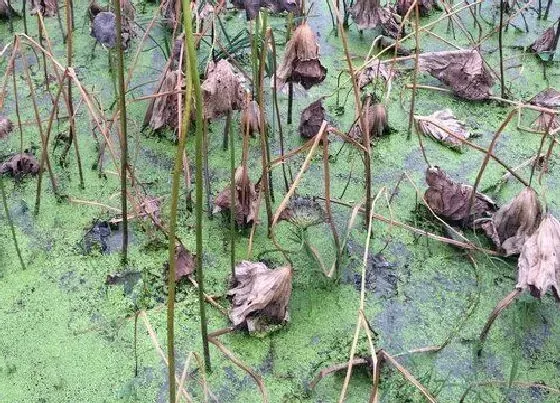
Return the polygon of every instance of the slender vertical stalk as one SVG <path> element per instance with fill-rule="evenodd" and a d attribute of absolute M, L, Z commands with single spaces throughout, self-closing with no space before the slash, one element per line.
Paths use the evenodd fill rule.
<path fill-rule="evenodd" d="M 9 28 L 9 32 L 12 33 L 14 32 L 13 27 L 13 19 L 11 1 L 9 0 L 7 0 L 6 4 L 8 9 L 7 11 L 8 17 Z"/>
<path fill-rule="evenodd" d="M 12 76 L 13 82 L 14 97 L 15 103 L 15 111 L 19 129 L 20 135 L 20 154 L 23 154 L 24 149 L 23 144 L 23 132 L 21 118 L 19 108 L 18 94 L 17 89 L 17 85 L 15 71 L 15 62 L 16 61 L 12 60 L 11 65 Z"/>
<path fill-rule="evenodd" d="M 27 28 L 26 11 L 26 0 L 23 0 L 22 3 L 22 14 L 24 26 L 24 32 L 27 36 L 28 32 Z"/>
<path fill-rule="evenodd" d="M 231 111 L 228 111 L 226 118 L 226 123 L 224 129 L 223 136 L 223 140 L 222 147 L 225 152 L 228 148 L 228 137 L 230 133 L 231 119 Z"/>
<path fill-rule="evenodd" d="M 293 88 L 293 84 L 290 80 L 288 83 L 288 95 L 287 118 L 287 124 L 290 125 L 292 124 L 293 106 L 293 97 L 294 93 Z M 289 41 L 291 37 L 293 26 L 293 14 L 289 13 L 287 17 L 287 24 L 286 41 Z"/>
<path fill-rule="evenodd" d="M 548 0 L 544 16 L 544 18 L 545 22 L 548 18 L 548 16 L 551 4 L 552 4 L 552 0 Z"/>
<path fill-rule="evenodd" d="M 200 79 L 197 68 L 197 60 L 194 48 L 194 42 L 192 30 L 192 15 L 190 7 L 190 2 L 183 0 L 183 11 L 185 35 L 185 39 L 188 51 L 188 60 L 190 71 L 190 79 L 193 80 L 193 86 L 195 98 L 196 121 L 195 126 L 195 165 L 197 168 L 195 174 L 195 218 L 196 222 L 195 226 L 196 238 L 196 273 L 197 277 L 200 309 L 201 329 L 205 367 L 209 370 L 211 369 L 207 326 L 204 301 L 204 289 L 202 259 L 203 250 L 202 239 L 202 225 L 203 185 L 202 171 L 200 168 L 202 164 L 203 140 L 203 104 L 200 83 Z"/>
<path fill-rule="evenodd" d="M 209 219 L 213 219 L 213 213 L 211 193 L 211 184 L 209 174 L 209 162 L 208 158 L 209 148 L 209 142 L 208 129 L 210 124 L 209 119 L 204 119 L 203 124 L 203 167 L 204 185 L 206 192 L 206 198 L 208 214 Z"/>
<path fill-rule="evenodd" d="M 14 226 L 10 216 L 8 207 L 7 203 L 7 199 L 4 184 L 4 175 L 0 173 L 0 188 L 4 210 L 8 224 L 10 228 L 14 244 L 21 266 L 22 270 L 25 270 L 25 264 L 23 260 L 21 252 L 18 244 Z"/>
<path fill-rule="evenodd" d="M 125 265 L 128 259 L 128 243 L 127 190 L 127 169 L 128 165 L 127 161 L 128 155 L 127 132 L 127 116 L 126 109 L 124 75 L 124 59 L 122 43 L 122 28 L 121 5 L 120 0 L 114 0 L 115 15 L 116 23 L 116 39 L 118 86 L 119 89 L 118 94 L 119 105 L 120 141 L 120 174 L 121 196 L 121 207 L 123 218 L 123 233 L 122 256 L 122 264 Z"/>
<path fill-rule="evenodd" d="M 234 142 L 233 135 L 229 132 L 230 164 L 230 259 L 232 280 L 235 281 L 236 253 L 236 220 L 237 216 L 236 212 L 237 190 L 235 175 L 236 168 Z M 231 110 L 228 114 L 228 120 L 231 120 Z M 229 131 L 230 124 L 228 128 Z"/>
<path fill-rule="evenodd" d="M 329 142 L 327 133 L 326 131 L 323 140 L 323 154 L 324 176 L 325 209 L 326 211 L 328 221 L 331 228 L 336 255 L 334 268 L 335 267 L 334 275 L 335 279 L 339 278 L 340 274 L 341 252 L 340 241 L 332 215 L 330 196 L 330 178 L 329 155 Z"/>
<path fill-rule="evenodd" d="M 500 0 L 500 16 L 499 25 L 498 40 L 499 52 L 500 74 L 500 80 L 501 98 L 505 99 L 504 76 L 503 52 L 503 45 L 502 41 L 503 29 L 503 22 L 504 4 L 504 0 Z"/>
<path fill-rule="evenodd" d="M 413 85 L 411 103 L 409 114 L 409 118 L 407 134 L 407 139 L 410 139 L 411 135 L 414 118 L 414 114 L 416 97 L 417 91 L 416 89 L 418 72 L 419 62 L 419 16 L 418 3 L 419 2 L 415 1 L 415 47 L 416 45 L 415 54 L 415 66 L 413 76 Z"/>
<path fill-rule="evenodd" d="M 44 52 L 41 52 L 43 64 L 43 71 L 46 89 L 50 92 L 50 85 L 47 71 L 46 56 Z M 42 48 L 43 46 L 44 48 L 44 38 L 43 31 L 42 27 L 40 23 L 40 13 L 37 13 L 37 25 L 39 33 L 39 42 Z"/>

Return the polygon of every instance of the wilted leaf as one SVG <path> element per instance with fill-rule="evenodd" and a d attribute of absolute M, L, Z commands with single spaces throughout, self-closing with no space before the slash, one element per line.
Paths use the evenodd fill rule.
<path fill-rule="evenodd" d="M 249 331 L 258 331 L 267 324 L 277 324 L 286 321 L 287 307 L 292 291 L 292 269 L 288 266 L 281 267 L 273 270 L 267 268 L 265 264 L 258 262 L 242 261 L 235 268 L 237 286 L 228 291 L 228 295 L 232 297 L 232 307 L 229 314 L 230 320 L 235 327 L 242 326 L 247 326 Z"/>
<path fill-rule="evenodd" d="M 24 153 L 22 154 L 16 154 L 11 157 L 5 162 L 0 165 L 0 174 L 4 174 L 7 173 L 15 177 L 20 177 L 29 174 L 34 175 L 38 173 L 40 168 L 39 164 L 33 155 L 29 153 Z"/>
<path fill-rule="evenodd" d="M 560 222 L 549 213 L 541 222 L 537 230 L 528 238 L 523 247 L 518 262 L 518 281 L 517 288 L 528 289 L 533 296 L 540 298 L 551 288 L 556 299 L 560 301 Z"/>
<path fill-rule="evenodd" d="M 478 51 L 474 50 L 459 50 L 455 51 L 447 51 L 419 54 L 419 70 L 428 72 L 434 77 L 441 81 L 452 89 L 455 94 L 460 97 L 471 100 L 480 100 L 487 99 L 491 94 L 491 88 L 493 84 L 492 76 L 490 71 L 484 64 L 482 57 Z"/>
<path fill-rule="evenodd" d="M 58 10 L 57 0 L 31 0 L 31 15 L 34 15 L 38 13 L 45 17 L 51 17 L 57 14 Z"/>
<path fill-rule="evenodd" d="M 322 103 L 322 98 L 317 100 L 312 103 L 302 111 L 300 122 L 298 129 L 299 132 L 302 137 L 308 139 L 312 138 L 319 133 L 322 124 L 325 118 L 325 113 Z"/>
<path fill-rule="evenodd" d="M 497 246 L 502 248 L 506 252 L 507 256 L 519 254 L 526 240 L 537 228 L 541 220 L 541 207 L 536 192 L 532 189 L 528 187 L 521 192 L 511 201 L 499 209 L 494 215 L 492 219 L 498 238 Z"/>
<path fill-rule="evenodd" d="M 551 26 L 540 35 L 537 39 L 530 47 L 531 50 L 536 53 L 547 52 L 551 51 L 553 47 L 554 42 L 555 32 L 554 26 Z"/>
<path fill-rule="evenodd" d="M 547 130 L 552 131 L 560 127 L 560 122 L 557 115 L 544 112 L 541 112 L 537 118 L 532 124 L 532 128 L 543 132 Z"/>
<path fill-rule="evenodd" d="M 8 4 L 9 3 L 5 0 L 0 0 L 0 19 L 8 19 L 11 17 L 18 15 L 17 13 L 12 6 Z"/>
<path fill-rule="evenodd" d="M 463 226 L 472 227 L 479 227 L 484 220 L 480 219 L 490 218 L 491 213 L 497 210 L 497 205 L 488 197 L 480 192 L 476 192 L 471 210 L 469 213 L 469 204 L 472 192 L 472 186 L 456 182 L 452 179 L 440 168 L 436 166 L 431 166 L 426 171 L 426 182 L 429 186 L 425 193 L 424 197 L 429 207 L 433 210 L 435 214 L 447 221 Z"/>
<path fill-rule="evenodd" d="M 363 104 L 362 113 L 363 121 L 367 128 L 368 128 L 369 138 L 372 139 L 380 137 L 389 133 L 388 116 L 386 108 L 382 103 L 373 101 L 371 96 L 367 96 Z M 353 139 L 359 142 L 362 142 L 363 138 L 360 125 L 361 119 L 357 119 L 349 132 L 349 136 Z"/>
<path fill-rule="evenodd" d="M 13 131 L 13 124 L 11 120 L 3 116 L 0 116 L 0 139 L 5 138 Z"/>
<path fill-rule="evenodd" d="M 171 70 L 170 68 L 163 71 L 161 80 L 156 87 L 156 94 L 168 93 L 165 95 L 157 96 L 150 101 L 145 117 L 144 122 L 150 126 L 154 131 L 166 127 L 177 129 L 179 125 L 178 119 L 177 100 L 177 94 L 173 92 L 177 91 L 177 80 L 182 80 L 180 70 Z"/>
<path fill-rule="evenodd" d="M 116 16 L 111 12 L 103 12 L 98 13 L 94 18 L 91 29 L 91 35 L 101 44 L 109 48 L 114 48 L 116 45 Z M 124 51 L 128 48 L 133 32 L 131 24 L 127 17 L 123 14 L 121 18 L 122 19 L 121 28 L 121 36 L 122 44 Z"/>
<path fill-rule="evenodd" d="M 459 149 L 463 142 L 459 139 L 468 139 L 470 135 L 466 127 L 464 122 L 460 121 L 455 118 L 451 109 L 446 109 L 442 110 L 439 110 L 428 116 L 414 116 L 418 124 L 418 127 L 423 134 L 431 137 L 436 140 L 455 148 Z M 455 137 L 449 134 L 449 132 L 456 136 L 458 137 Z"/>
<path fill-rule="evenodd" d="M 319 45 L 317 44 L 315 35 L 311 28 L 307 23 L 303 23 L 296 28 L 291 38 L 287 43 L 282 64 L 278 68 L 276 73 L 277 79 L 277 85 L 280 90 L 285 83 L 290 81 L 301 83 L 304 88 L 308 89 L 324 80 L 326 75 L 327 70 L 322 65 L 319 59 Z"/>
<path fill-rule="evenodd" d="M 299 1 L 295 0 L 232 0 L 231 2 L 233 6 L 239 9 L 245 9 L 247 20 L 254 20 L 258 14 L 261 8 L 267 8 L 271 13 L 276 14 L 284 12 L 292 13 L 295 15 L 300 15 L 301 5 Z"/>
<path fill-rule="evenodd" d="M 560 107 L 560 92 L 555 89 L 551 87 L 539 92 L 533 98 L 528 101 L 532 105 L 540 106 L 546 108 L 554 109 Z"/>
<path fill-rule="evenodd" d="M 249 102 L 246 108 L 242 109 L 240 119 L 240 125 L 241 133 L 245 133 L 248 125 L 248 131 L 250 136 L 254 136 L 255 131 L 257 134 L 260 130 L 261 123 L 260 122 L 260 114 L 259 107 L 258 103 L 254 100 Z"/>
<path fill-rule="evenodd" d="M 361 90 L 367 85 L 380 77 L 385 80 L 389 80 L 390 76 L 392 78 L 396 77 L 397 73 L 394 69 L 391 73 L 386 63 L 381 63 L 380 60 L 375 60 L 368 63 L 367 67 L 360 72 L 358 76 L 358 84 Z"/>
<path fill-rule="evenodd" d="M 245 92 L 241 85 L 239 78 L 234 72 L 232 66 L 228 61 L 222 59 L 215 63 L 210 63 L 207 73 L 207 77 L 204 81 L 201 86 L 203 94 L 204 112 L 205 119 L 213 119 L 226 114 L 230 111 L 242 109 L 246 100 L 245 97 Z"/>
<path fill-rule="evenodd" d="M 308 197 L 296 197 L 290 201 L 284 210 L 280 213 L 278 221 L 289 221 L 297 227 L 301 229 L 305 229 L 322 223 L 326 221 L 325 213 L 320 203 Z"/>
<path fill-rule="evenodd" d="M 241 228 L 245 228 L 251 225 L 257 219 L 258 201 L 259 200 L 258 187 L 250 182 L 247 171 L 242 166 L 238 166 L 235 176 L 237 193 L 236 198 L 236 222 Z M 226 211 L 230 212 L 231 208 L 231 195 L 229 183 L 216 197 L 214 203 L 214 213 Z"/>
<path fill-rule="evenodd" d="M 417 3 L 419 12 L 421 16 L 426 16 L 431 12 L 435 5 L 435 0 L 418 0 Z M 414 3 L 414 0 L 397 0 L 396 7 L 396 13 L 403 17 L 405 16 L 409 9 Z"/>
<path fill-rule="evenodd" d="M 391 7 L 380 7 L 380 0 L 358 0 L 351 8 L 350 12 L 359 29 L 373 29 L 379 27 L 381 30 L 382 34 L 395 38 L 399 37 L 400 19 Z"/>
<path fill-rule="evenodd" d="M 175 281 L 178 282 L 183 278 L 188 276 L 194 273 L 196 265 L 195 264 L 195 256 L 190 251 L 185 248 L 178 242 L 175 247 Z"/>

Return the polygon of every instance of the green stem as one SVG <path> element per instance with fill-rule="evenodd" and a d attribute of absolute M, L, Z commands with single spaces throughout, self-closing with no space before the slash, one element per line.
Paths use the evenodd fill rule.
<path fill-rule="evenodd" d="M 236 253 L 236 205 L 237 193 L 235 177 L 236 166 L 235 157 L 235 153 L 233 135 L 228 133 L 230 153 L 230 259 L 232 280 L 235 281 Z M 228 121 L 231 121 L 231 111 L 229 111 L 227 117 Z M 227 125 L 228 131 L 229 132 L 231 125 Z"/>
<path fill-rule="evenodd" d="M 7 221 L 11 231 L 14 244 L 21 266 L 24 271 L 26 267 L 23 260 L 21 252 L 18 245 L 14 226 L 9 213 L 7 202 L 6 194 L 4 186 L 4 178 L 3 174 L 0 174 L 0 189 L 2 197 L 3 205 Z"/>
<path fill-rule="evenodd" d="M 211 369 L 207 325 L 205 311 L 202 260 L 203 249 L 202 240 L 202 218 L 203 196 L 202 160 L 203 142 L 203 106 L 200 82 L 197 66 L 197 59 L 194 48 L 194 40 L 192 30 L 192 15 L 190 7 L 190 2 L 183 0 L 183 10 L 185 37 L 188 53 L 188 60 L 195 98 L 196 121 L 195 126 L 195 163 L 196 167 L 195 178 L 195 212 L 196 222 L 195 226 L 196 238 L 196 273 L 198 286 L 201 326 L 201 332 L 203 344 L 203 350 L 205 366 L 209 370 Z"/>
<path fill-rule="evenodd" d="M 118 81 L 119 94 L 118 95 L 119 101 L 120 145 L 121 151 L 120 160 L 121 164 L 120 168 L 121 200 L 121 207 L 123 219 L 123 233 L 122 256 L 122 264 L 125 265 L 128 259 L 128 238 L 127 195 L 127 156 L 128 152 L 127 137 L 127 120 L 125 96 L 126 96 L 124 80 L 124 60 L 121 35 L 122 31 L 121 3 L 120 0 L 114 0 L 115 15 L 116 21 L 116 41 L 117 59 Z"/>

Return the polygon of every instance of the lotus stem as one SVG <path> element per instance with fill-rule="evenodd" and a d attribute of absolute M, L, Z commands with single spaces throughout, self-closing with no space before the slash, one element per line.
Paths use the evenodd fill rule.
<path fill-rule="evenodd" d="M 121 196 L 121 208 L 123 216 L 123 237 L 121 261 L 123 265 L 126 265 L 128 258 L 128 244 L 127 189 L 128 148 L 127 139 L 127 130 L 126 95 L 124 79 L 124 58 L 122 45 L 121 8 L 121 4 L 120 0 L 114 0 L 115 15 L 116 23 L 116 34 L 117 70 L 117 74 L 119 110 L 120 114 L 119 118 L 120 128 L 120 174 Z"/>
<path fill-rule="evenodd" d="M 411 101 L 407 134 L 407 140 L 409 140 L 411 136 L 414 118 L 414 114 L 416 98 L 417 91 L 416 90 L 419 62 L 419 17 L 418 2 L 414 1 L 415 9 L 415 66 L 413 74 L 413 85 Z M 396 49 L 395 51 L 395 57 L 396 55 Z"/>
<path fill-rule="evenodd" d="M 206 192 L 206 197 L 208 216 L 209 220 L 213 218 L 210 177 L 209 176 L 209 159 L 208 161 L 209 146 L 208 142 L 209 142 L 208 132 L 210 121 L 209 123 L 209 119 L 203 119 L 203 162 L 202 169 L 203 167 L 204 184 Z M 197 168 L 200 167 L 197 163 Z"/>
<path fill-rule="evenodd" d="M 236 213 L 237 189 L 235 177 L 236 167 L 234 143 L 233 135 L 229 134 L 230 162 L 230 260 L 232 281 L 235 281 L 236 255 L 236 221 L 237 215 Z M 231 121 L 231 112 L 228 112 L 228 120 Z M 228 131 L 230 126 L 226 124 Z"/>
<path fill-rule="evenodd" d="M 202 242 L 202 225 L 203 185 L 202 171 L 200 168 L 202 165 L 203 141 L 203 106 L 199 75 L 197 68 L 197 60 L 194 48 L 194 40 L 192 30 L 192 15 L 190 7 L 190 2 L 186 0 L 182 0 L 185 36 L 185 42 L 187 46 L 188 54 L 188 63 L 195 97 L 196 122 L 195 127 L 196 131 L 195 136 L 195 164 L 197 168 L 195 174 L 195 212 L 196 222 L 195 226 L 196 238 L 196 274 L 198 285 L 202 339 L 204 360 L 206 369 L 211 370 L 207 325 L 205 313 L 203 273 L 202 262 L 203 247 Z"/>
<path fill-rule="evenodd" d="M 45 53 L 41 52 L 43 64 L 43 71 L 45 83 L 46 88 L 49 93 L 50 91 L 50 87 L 48 75 L 47 71 L 46 58 Z M 40 13 L 37 13 L 37 25 L 39 33 L 39 42 L 42 48 L 43 46 L 44 48 L 44 38 L 43 31 L 42 27 L 40 23 Z"/>
<path fill-rule="evenodd" d="M 11 59 L 11 67 L 13 84 L 15 107 L 15 111 L 19 129 L 20 135 L 20 154 L 23 154 L 24 150 L 23 141 L 23 132 L 21 118 L 19 109 L 19 105 L 17 87 L 17 82 L 15 72 L 15 60 Z"/>
<path fill-rule="evenodd" d="M 18 244 L 14 226 L 13 222 L 10 216 L 8 207 L 6 194 L 4 184 L 4 175 L 0 173 L 0 188 L 4 210 L 8 224 L 9 225 L 16 252 L 18 256 L 22 270 L 26 270 L 26 267 L 22 257 L 21 251 Z"/>
<path fill-rule="evenodd" d="M 222 146 L 224 152 L 228 149 L 228 137 L 230 133 L 231 119 L 231 111 L 228 111 L 227 115 L 226 116 L 226 121 L 223 133 L 223 142 Z"/>
<path fill-rule="evenodd" d="M 26 15 L 26 0 L 23 0 L 22 3 L 22 14 L 24 26 L 24 32 L 27 36 L 28 33 Z"/>
<path fill-rule="evenodd" d="M 288 85 L 288 94 L 287 117 L 287 124 L 290 125 L 292 124 L 293 106 L 293 82 L 289 80 Z M 287 16 L 287 24 L 286 41 L 289 41 L 291 37 L 293 26 L 293 13 L 289 13 Z"/>
<path fill-rule="evenodd" d="M 503 29 L 503 22 L 504 4 L 504 0 L 500 0 L 500 18 L 499 23 L 498 42 L 499 52 L 500 74 L 500 81 L 501 97 L 506 99 L 504 84 L 504 76 L 503 53 L 503 45 L 502 41 Z"/>

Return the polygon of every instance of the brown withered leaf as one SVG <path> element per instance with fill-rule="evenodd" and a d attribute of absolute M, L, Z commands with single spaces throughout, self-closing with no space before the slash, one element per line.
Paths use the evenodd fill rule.
<path fill-rule="evenodd" d="M 541 220 L 541 207 L 536 192 L 531 188 L 527 187 L 522 191 L 511 201 L 499 209 L 493 216 L 492 221 L 496 230 L 499 242 L 497 246 L 504 250 L 507 256 L 519 254 L 526 240 L 537 228 Z"/>
<path fill-rule="evenodd" d="M 0 139 L 6 138 L 8 135 L 12 133 L 13 129 L 13 124 L 11 120 L 5 117 L 0 115 Z"/>
<path fill-rule="evenodd" d="M 16 154 L 11 157 L 6 161 L 0 165 L 0 174 L 9 174 L 15 177 L 20 177 L 29 174 L 34 175 L 38 173 L 40 168 L 40 165 L 32 154 L 24 152 L 23 154 Z"/>
<path fill-rule="evenodd" d="M 362 114 L 364 123 L 368 129 L 369 137 L 372 140 L 380 137 L 389 133 L 388 116 L 386 108 L 382 103 L 374 101 L 371 96 L 367 96 L 363 103 Z M 351 138 L 359 142 L 362 142 L 363 138 L 360 124 L 361 120 L 358 118 L 348 133 Z"/>
<path fill-rule="evenodd" d="M 435 0 L 418 0 L 417 3 L 419 12 L 421 16 L 425 16 L 429 14 L 435 6 Z M 403 17 L 405 16 L 409 9 L 414 3 L 414 0 L 397 0 L 396 7 L 396 13 Z"/>
<path fill-rule="evenodd" d="M 240 133 L 245 133 L 248 126 L 248 131 L 250 136 L 254 136 L 256 132 L 259 133 L 261 125 L 260 120 L 260 114 L 258 102 L 254 100 L 251 100 L 246 108 L 242 109 L 240 119 Z"/>
<path fill-rule="evenodd" d="M 204 112 L 205 119 L 213 119 L 225 115 L 228 111 L 243 109 L 245 102 L 245 92 L 241 85 L 240 79 L 234 71 L 232 66 L 227 60 L 221 59 L 217 63 L 211 62 L 207 71 L 207 77 L 203 82 L 201 86 L 203 94 Z"/>
<path fill-rule="evenodd" d="M 101 44 L 109 48 L 114 48 L 116 45 L 116 17 L 114 13 L 110 12 L 100 11 L 94 18 L 91 27 L 91 31 L 90 35 L 96 39 Z M 121 20 L 121 42 L 124 50 L 128 49 L 129 46 L 134 34 L 133 28 L 129 19 L 122 13 Z"/>
<path fill-rule="evenodd" d="M 456 149 L 460 149 L 463 143 L 460 139 L 467 139 L 471 136 L 466 127 L 465 123 L 455 118 L 451 109 L 445 109 L 443 110 L 435 111 L 434 113 L 428 116 L 415 116 L 415 119 L 418 125 L 419 130 L 425 135 Z M 455 137 L 449 134 L 448 132 L 452 133 Z"/>
<path fill-rule="evenodd" d="M 378 78 L 381 78 L 387 81 L 390 78 L 394 78 L 397 74 L 397 70 L 390 72 L 388 67 L 386 63 L 381 63 L 380 60 L 375 60 L 368 63 L 367 67 L 360 72 L 358 76 L 358 84 L 361 90 L 367 85 Z"/>
<path fill-rule="evenodd" d="M 373 29 L 379 27 L 383 35 L 386 35 L 396 39 L 399 35 L 400 22 L 400 18 L 396 15 L 391 7 L 381 7 L 380 0 L 357 0 L 350 10 L 350 13 L 353 19 L 356 23 L 359 29 Z"/>
<path fill-rule="evenodd" d="M 479 192 L 476 192 L 472 208 L 469 213 L 469 204 L 472 192 L 472 186 L 456 182 L 447 175 L 442 169 L 437 166 L 432 166 L 426 169 L 426 181 L 428 188 L 424 195 L 426 202 L 436 215 L 449 222 L 460 226 L 473 227 L 478 228 L 484 220 L 481 219 L 489 219 L 491 214 L 497 210 L 497 205 L 487 196 Z"/>
<path fill-rule="evenodd" d="M 541 34 L 533 44 L 531 44 L 530 48 L 533 52 L 538 53 L 551 51 L 553 47 L 554 42 L 555 32 L 554 26 L 551 26 Z"/>
<path fill-rule="evenodd" d="M 232 0 L 230 4 L 239 9 L 245 9 L 247 20 L 254 20 L 258 14 L 261 8 L 267 8 L 272 14 L 277 14 L 285 12 L 292 13 L 295 15 L 300 15 L 301 11 L 301 4 L 299 0 Z"/>
<path fill-rule="evenodd" d="M 228 291 L 228 295 L 232 297 L 232 307 L 229 313 L 230 320 L 235 327 L 247 327 L 250 332 L 259 331 L 268 324 L 274 324 L 283 323 L 287 318 L 287 307 L 292 291 L 292 269 L 288 265 L 274 269 L 269 269 L 265 264 L 258 262 L 242 261 L 235 268 L 237 286 Z"/>
<path fill-rule="evenodd" d="M 325 117 L 325 111 L 322 104 L 322 98 L 313 102 L 307 107 L 303 110 L 301 115 L 300 122 L 298 129 L 300 136 L 306 139 L 312 138 L 319 133 L 322 124 Z"/>
<path fill-rule="evenodd" d="M 259 193 L 258 184 L 251 183 L 249 179 L 247 170 L 240 166 L 236 170 L 235 178 L 236 182 L 236 217 L 237 225 L 242 228 L 248 228 L 257 218 Z M 231 208 L 231 196 L 230 186 L 229 184 L 215 197 L 213 213 L 224 212 L 230 212 Z"/>
<path fill-rule="evenodd" d="M 38 13 L 45 17 L 51 17 L 57 15 L 58 9 L 57 0 L 31 0 L 31 15 L 34 15 Z"/>
<path fill-rule="evenodd" d="M 560 107 L 560 92 L 554 88 L 550 87 L 537 93 L 534 97 L 529 100 L 529 104 L 539 106 L 546 108 L 554 109 Z"/>
<path fill-rule="evenodd" d="M 327 69 L 323 67 L 319 59 L 319 46 L 317 43 L 315 34 L 307 23 L 303 23 L 296 28 L 291 38 L 286 45 L 283 61 L 276 71 L 277 83 L 278 88 L 281 90 L 285 83 L 290 81 L 301 83 L 305 89 L 309 89 L 314 85 L 322 82 L 325 78 Z"/>
<path fill-rule="evenodd" d="M 547 130 L 552 131 L 560 127 L 560 122 L 557 115 L 544 112 L 540 112 L 540 113 L 536 120 L 532 123 L 532 128 L 543 132 Z"/>
<path fill-rule="evenodd" d="M 480 100 L 487 99 L 491 94 L 491 88 L 493 84 L 492 76 L 490 71 L 485 65 L 481 55 L 477 50 L 458 50 L 456 51 L 445 51 L 429 53 L 424 53 L 419 55 L 419 69 L 430 73 L 433 77 L 438 79 L 451 88 L 454 94 L 462 98 L 470 100 Z"/>
<path fill-rule="evenodd" d="M 526 241 L 521 251 L 518 262 L 518 282 L 516 287 L 522 289 L 529 289 L 529 292 L 535 297 L 540 298 L 545 295 L 548 289 L 551 288 L 556 299 L 560 302 L 560 222 L 549 213 L 541 222 L 537 229 Z"/>
<path fill-rule="evenodd" d="M 177 243 L 175 247 L 175 281 L 178 282 L 183 278 L 191 275 L 195 270 L 196 265 L 195 262 L 195 255 L 193 254 L 181 244 Z"/>
<path fill-rule="evenodd" d="M 5 0 L 0 0 L 0 19 L 8 19 L 11 17 L 18 15 L 17 13 L 11 5 Z"/>
<path fill-rule="evenodd" d="M 178 120 L 177 99 L 177 94 L 172 92 L 178 90 L 178 81 L 182 79 L 180 70 L 172 70 L 168 68 L 163 71 L 160 83 L 156 87 L 155 94 L 170 93 L 165 95 L 159 96 L 151 99 L 144 119 L 144 124 L 150 126 L 155 131 L 165 127 L 169 127 L 173 129 L 177 129 L 179 124 Z M 179 81 L 180 86 L 183 81 Z"/>

